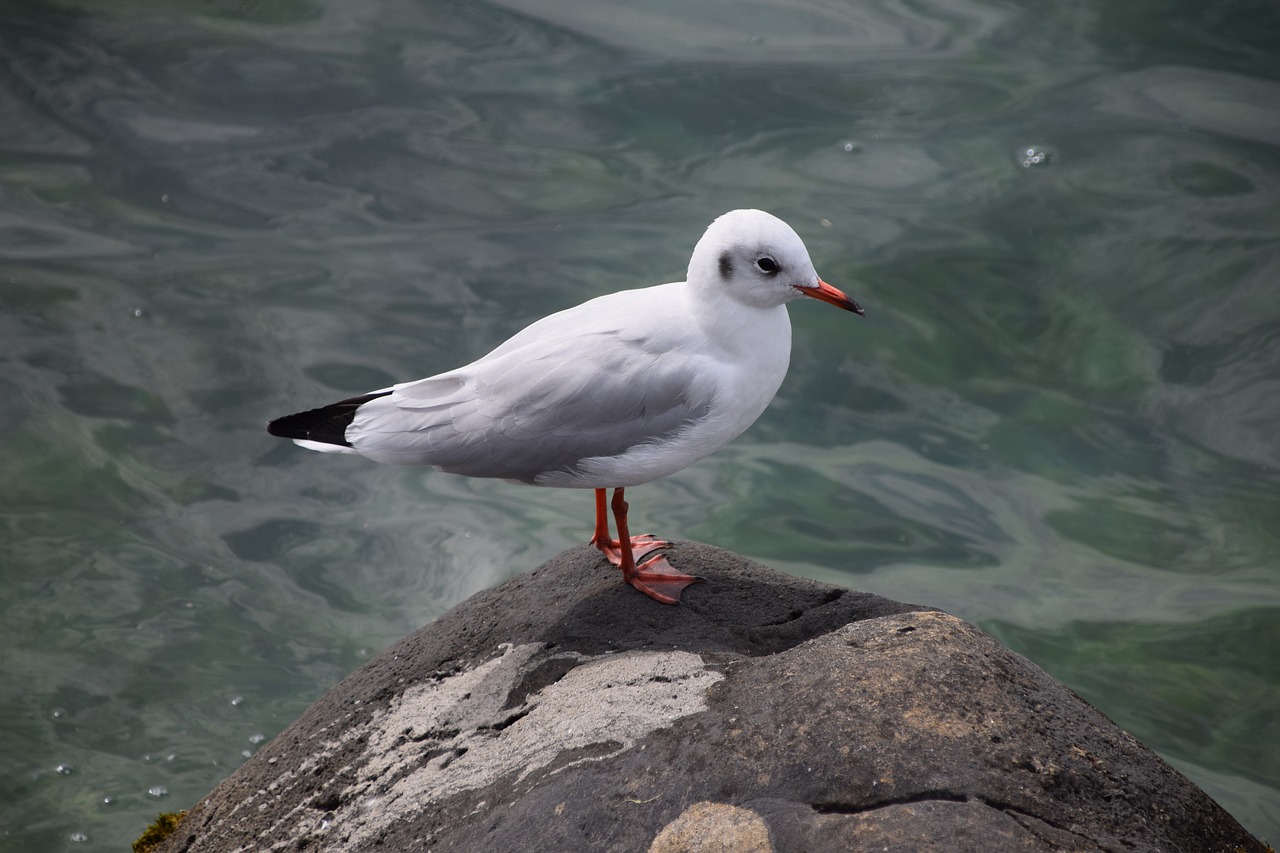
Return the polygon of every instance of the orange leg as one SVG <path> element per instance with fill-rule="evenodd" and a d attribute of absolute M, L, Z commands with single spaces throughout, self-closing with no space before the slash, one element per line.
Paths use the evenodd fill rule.
<path fill-rule="evenodd" d="M 596 525 L 594 534 L 589 544 L 595 545 L 612 565 L 622 566 L 622 554 L 619 541 L 611 538 L 609 533 L 607 489 L 595 489 L 596 515 Z M 651 534 L 642 534 L 629 538 L 634 560 L 642 560 L 654 551 L 670 547 L 671 543 L 660 539 Z M 623 490 L 619 489 L 615 491 L 615 496 Z"/>
<path fill-rule="evenodd" d="M 701 579 L 675 569 L 662 554 L 649 557 L 652 552 L 668 547 L 670 543 L 649 535 L 630 537 L 627 522 L 628 505 L 624 498 L 624 488 L 616 488 L 612 500 L 612 508 L 619 537 L 616 541 L 609 537 L 605 489 L 596 489 L 596 529 L 591 542 L 604 553 L 609 562 L 620 567 L 625 581 L 655 600 L 666 604 L 677 605 L 684 587 Z M 644 560 L 637 566 L 636 559 Z"/>

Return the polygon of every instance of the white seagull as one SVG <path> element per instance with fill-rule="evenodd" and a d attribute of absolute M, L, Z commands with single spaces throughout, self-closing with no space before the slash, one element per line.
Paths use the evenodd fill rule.
<path fill-rule="evenodd" d="M 685 281 L 608 294 L 538 320 L 471 365 L 270 421 L 267 431 L 311 450 L 357 454 L 384 463 L 430 466 L 445 472 L 543 486 L 595 489 L 596 527 L 591 541 L 622 573 L 625 581 L 659 602 L 677 605 L 683 588 L 699 579 L 676 569 L 658 552 L 671 544 L 652 535 L 630 536 L 623 488 L 663 478 L 718 450 L 752 424 L 772 400 L 788 369 L 792 333 L 785 303 L 808 296 L 862 315 L 859 304 L 818 277 L 802 240 L 785 222 L 760 210 L 734 210 L 713 221 L 694 249 Z M 605 501 L 610 487 L 618 539 L 610 537 Z"/>

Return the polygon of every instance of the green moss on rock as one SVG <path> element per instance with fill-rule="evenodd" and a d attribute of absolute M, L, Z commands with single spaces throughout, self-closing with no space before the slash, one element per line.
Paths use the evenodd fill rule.
<path fill-rule="evenodd" d="M 179 823 L 185 815 L 187 811 L 162 813 L 158 815 L 139 838 L 132 843 L 133 853 L 151 853 L 159 848 L 162 843 L 175 831 Z"/>

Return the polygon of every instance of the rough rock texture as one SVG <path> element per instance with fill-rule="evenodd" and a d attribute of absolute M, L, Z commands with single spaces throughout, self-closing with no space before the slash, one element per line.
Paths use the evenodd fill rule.
<path fill-rule="evenodd" d="M 168 846 L 169 851 L 295 850 L 832 851 L 1264 851 L 1264 847 L 1194 785 L 1064 687 L 972 626 L 943 613 L 783 575 L 711 547 L 680 543 L 671 562 L 707 579 L 687 589 L 681 607 L 665 607 L 624 586 L 593 548 L 576 548 L 498 588 L 479 594 L 395 645 L 344 680 L 189 812 Z"/>

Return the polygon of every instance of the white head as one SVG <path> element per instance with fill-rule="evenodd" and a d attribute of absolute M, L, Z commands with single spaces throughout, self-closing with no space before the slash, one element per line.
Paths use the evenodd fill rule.
<path fill-rule="evenodd" d="M 713 221 L 696 245 L 689 265 L 687 279 L 694 287 L 720 289 L 736 301 L 759 308 L 772 308 L 804 296 L 811 296 L 860 314 L 863 310 L 845 294 L 822 281 L 817 274 L 801 239 L 785 222 L 761 210 L 740 209 L 725 214 Z"/>

